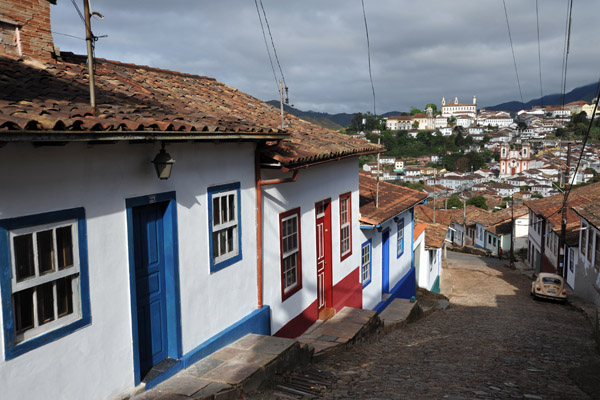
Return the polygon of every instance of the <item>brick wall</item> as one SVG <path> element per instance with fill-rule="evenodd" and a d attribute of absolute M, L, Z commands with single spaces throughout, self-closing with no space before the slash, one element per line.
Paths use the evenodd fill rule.
<path fill-rule="evenodd" d="M 45 60 L 52 58 L 53 48 L 53 40 L 51 32 L 50 13 L 50 2 L 55 3 L 55 1 L 49 0 L 0 0 L 0 55 L 7 54 L 18 54 L 18 50 L 16 28 L 19 29 L 20 42 L 23 57 L 24 56 Z"/>

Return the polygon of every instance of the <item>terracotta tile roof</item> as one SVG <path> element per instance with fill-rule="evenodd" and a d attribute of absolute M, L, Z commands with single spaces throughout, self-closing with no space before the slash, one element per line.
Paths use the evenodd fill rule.
<path fill-rule="evenodd" d="M 524 203 L 531 211 L 537 215 L 549 220 L 553 226 L 559 226 L 561 223 L 561 209 L 564 198 L 564 194 L 558 194 L 553 196 L 529 201 Z M 600 197 L 600 183 L 596 183 L 573 189 L 568 197 L 567 212 L 567 224 L 579 221 L 579 218 L 572 209 L 576 206 L 591 204 L 596 203 Z"/>
<path fill-rule="evenodd" d="M 507 234 L 510 234 L 511 230 L 511 220 L 509 219 L 498 223 L 491 226 L 486 227 L 485 230 L 495 235 L 499 236 Z"/>
<path fill-rule="evenodd" d="M 586 220 L 593 225 L 598 229 L 600 229 L 600 204 L 596 203 L 594 204 L 591 203 L 587 204 L 582 204 L 577 206 L 571 207 L 578 215 Z"/>
<path fill-rule="evenodd" d="M 263 155 L 292 168 L 344 157 L 351 157 L 383 151 L 383 147 L 320 127 L 286 114 L 286 132 L 280 130 L 281 118 L 278 109 L 236 89 L 207 77 L 100 59 L 96 59 L 96 72 L 97 112 L 95 116 L 90 113 L 87 73 L 84 57 L 63 53 L 63 62 L 20 61 L 7 57 L 0 57 L 0 142 L 12 140 L 57 140 L 62 135 L 68 140 L 136 139 L 153 140 L 160 136 L 161 140 L 192 138 L 196 140 L 207 139 L 283 139 L 278 146 L 269 148 Z"/>
<path fill-rule="evenodd" d="M 445 226 L 449 226 L 452 221 L 456 221 L 460 220 L 462 223 L 463 215 L 463 209 L 436 209 L 436 224 L 440 224 Z M 419 205 L 415 207 L 415 219 L 420 222 L 427 223 L 433 223 L 433 202 L 428 200 L 428 204 Z"/>
<path fill-rule="evenodd" d="M 380 180 L 379 187 L 379 208 L 375 207 L 376 190 L 377 180 L 371 177 L 366 173 L 362 171 L 359 174 L 360 210 L 360 222 L 365 224 L 374 225 L 378 225 L 412 207 L 426 198 L 428 194 Z"/>
<path fill-rule="evenodd" d="M 442 225 L 437 223 L 435 224 L 426 224 L 425 233 L 425 243 L 426 247 L 437 248 L 441 248 L 445 240 L 447 231 L 447 226 Z"/>
<path fill-rule="evenodd" d="M 413 242 L 417 240 L 421 234 L 425 229 L 427 225 L 423 223 L 417 223 L 419 224 L 415 224 L 414 229 L 413 238 Z"/>

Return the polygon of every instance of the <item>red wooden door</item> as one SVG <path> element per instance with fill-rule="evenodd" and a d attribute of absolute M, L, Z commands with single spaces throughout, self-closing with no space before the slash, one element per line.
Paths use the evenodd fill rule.
<path fill-rule="evenodd" d="M 316 239 L 317 271 L 317 297 L 318 311 L 322 311 L 323 309 L 332 307 L 332 283 L 331 260 L 331 222 L 330 199 L 326 199 L 315 204 L 316 220 Z"/>

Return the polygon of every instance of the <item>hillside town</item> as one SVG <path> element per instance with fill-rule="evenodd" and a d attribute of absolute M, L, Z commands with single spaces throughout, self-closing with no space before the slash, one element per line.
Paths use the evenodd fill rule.
<path fill-rule="evenodd" d="M 499 398 L 578 398 L 595 393 L 557 367 L 567 359 L 572 371 L 599 360 L 587 318 L 575 308 L 600 307 L 600 146 L 596 143 L 555 137 L 577 116 L 594 119 L 594 105 L 585 101 L 509 113 L 478 108 L 476 96 L 468 105 L 442 98 L 439 112 L 431 106 L 421 113 L 386 118 L 383 130 L 353 134 L 321 127 L 283 111 L 284 88 L 280 109 L 214 78 L 65 51 L 55 45 L 50 13 L 54 0 L 2 0 L 0 6 L 0 187 L 0 398 L 12 399 L 76 399 L 395 398 L 403 392 L 410 398 L 468 398 L 492 393 Z M 404 138 L 429 136 L 471 138 L 461 150 L 403 158 L 389 156 L 385 144 L 376 144 L 384 129 Z M 549 302 L 532 302 L 532 280 L 546 272 L 565 279 L 571 308 Z M 575 332 L 566 356 L 555 348 L 563 336 L 539 340 L 557 321 Z M 486 152 L 485 166 L 456 161 L 457 168 L 443 168 L 444 157 L 467 154 Z M 558 377 L 559 387 L 525 376 L 520 367 Z M 86 0 L 87 29 L 92 13 Z M 532 359 L 518 358 L 530 350 Z M 495 363 L 494 371 L 480 367 Z"/>

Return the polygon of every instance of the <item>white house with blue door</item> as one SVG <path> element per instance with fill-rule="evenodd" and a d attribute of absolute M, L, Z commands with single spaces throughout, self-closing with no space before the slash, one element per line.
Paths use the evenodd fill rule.
<path fill-rule="evenodd" d="M 371 177 L 361 171 L 359 175 L 360 195 L 360 213 L 361 273 L 363 304 L 363 308 L 374 309 L 381 312 L 394 298 L 410 298 L 416 294 L 416 283 L 415 268 L 413 262 L 413 238 L 414 206 L 424 201 L 427 194 L 382 181 L 377 184 L 377 179 Z"/>
<path fill-rule="evenodd" d="M 0 163 L 5 174 L 0 175 L 0 387 L 7 398 L 33 398 L 92 399 L 120 398 L 145 387 L 149 388 L 246 333 L 272 334 L 272 316 L 264 286 L 271 278 L 281 290 L 280 268 L 276 280 L 259 273 L 257 227 L 266 224 L 264 231 L 281 231 L 275 243 L 286 246 L 283 260 L 286 282 L 293 282 L 294 227 L 293 208 L 278 213 L 280 220 L 260 218 L 262 209 L 257 207 L 262 168 L 269 159 L 298 150 L 293 143 L 281 144 L 293 133 L 311 134 L 315 127 L 297 121 L 285 132 L 277 128 L 281 118 L 277 109 L 211 78 L 96 59 L 97 111 L 90 112 L 85 57 L 62 53 L 57 63 L 50 32 L 48 0 L 27 3 L 11 0 L 0 6 L 7 16 L 15 9 L 14 21 L 27 16 L 20 27 L 21 39 L 43 36 L 49 41 L 39 49 L 24 44 L 22 55 L 0 53 L 0 75 L 4 78 L 0 95 Z M 330 190 L 286 203 L 315 218 L 316 201 L 331 198 L 332 237 L 339 249 L 332 252 L 342 266 L 331 276 L 334 286 L 359 267 L 356 252 L 357 212 L 356 177 L 331 185 L 348 167 L 355 170 L 356 156 L 379 150 L 377 146 L 335 134 L 346 142 L 337 152 L 315 140 L 317 151 L 305 145 L 300 156 L 287 159 L 287 168 L 338 159 L 336 168 L 307 169 L 300 186 L 305 191 L 314 184 L 329 186 Z M 329 170 L 329 181 L 314 176 Z M 315 236 L 304 239 L 302 246 L 309 247 Z M 287 311 L 276 302 L 278 314 Z"/>
<path fill-rule="evenodd" d="M 247 332 L 270 334 L 270 309 L 258 306 L 255 229 L 256 223 L 255 161 L 258 146 L 288 137 L 287 133 L 255 122 L 254 111 L 262 110 L 265 124 L 278 120 L 278 110 L 210 78 L 97 60 L 95 72 L 99 88 L 95 116 L 89 111 L 85 59 L 64 53 L 59 63 L 45 49 L 29 54 L 27 45 L 22 56 L 0 54 L 0 73 L 4 78 L 0 99 L 0 162 L 5 173 L 0 176 L 0 324 L 0 385 L 6 398 L 58 398 L 65 399 L 121 397 L 142 387 L 149 387 Z M 10 9 L 28 13 L 32 24 L 22 26 L 21 34 L 27 38 L 29 26 L 45 25 L 50 39 L 49 2 L 40 0 L 38 5 L 14 1 Z M 172 169 L 169 179 L 159 179 L 154 168 Z"/>

